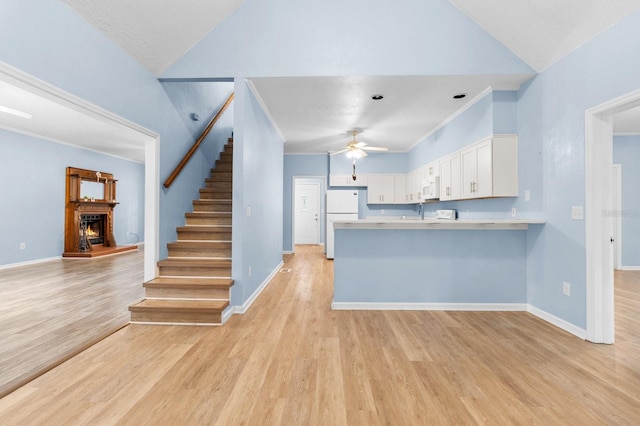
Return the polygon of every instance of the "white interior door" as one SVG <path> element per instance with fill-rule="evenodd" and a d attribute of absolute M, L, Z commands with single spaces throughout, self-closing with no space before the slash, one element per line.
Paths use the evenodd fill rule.
<path fill-rule="evenodd" d="M 296 183 L 295 188 L 295 229 L 294 244 L 320 244 L 320 185 L 316 183 L 308 183 L 300 184 Z"/>

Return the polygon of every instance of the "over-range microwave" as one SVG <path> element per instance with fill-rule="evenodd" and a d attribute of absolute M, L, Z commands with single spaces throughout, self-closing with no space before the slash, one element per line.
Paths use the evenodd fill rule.
<path fill-rule="evenodd" d="M 422 188 L 422 200 L 428 200 L 439 199 L 440 189 L 440 180 L 439 176 L 431 176 L 423 181 Z"/>

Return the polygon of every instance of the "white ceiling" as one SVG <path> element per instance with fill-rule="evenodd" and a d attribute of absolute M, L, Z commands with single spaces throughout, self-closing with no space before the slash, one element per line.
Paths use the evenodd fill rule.
<path fill-rule="evenodd" d="M 159 75 L 199 41 L 238 7 L 242 4 L 244 0 L 112 0 L 105 1 L 84 0 L 62 0 L 94 26 L 109 37 L 155 75 Z"/>
<path fill-rule="evenodd" d="M 145 143 L 149 138 L 142 136 L 140 132 L 111 120 L 106 120 L 100 112 L 95 114 L 69 101 L 74 96 L 67 94 L 62 95 L 68 99 L 61 98 L 49 91 L 22 83 L 0 72 L 0 95 L 1 105 L 31 115 L 30 119 L 0 111 L 0 128 L 65 144 L 72 145 L 118 157 L 144 163 L 145 157 Z M 95 112 L 98 108 L 94 107 Z"/>
<path fill-rule="evenodd" d="M 357 129 L 362 131 L 358 139 L 373 145 L 385 146 L 397 151 L 403 151 L 434 130 L 487 88 L 502 89 L 516 88 L 527 76 L 385 77 L 255 78 L 252 83 L 286 141 L 285 152 L 324 152 L 340 148 L 350 140 L 349 130 Z M 537 71 L 543 70 L 640 7 L 640 0 L 448 0 Z M 112 39 L 153 74 L 159 75 L 244 2 L 244 0 L 114 0 L 104 1 L 82 0 L 62 0 L 90 23 Z M 135 132 L 83 115 L 50 97 L 34 98 L 37 92 L 20 93 L 5 82 L 0 86 L 2 105 L 28 109 L 34 118 L 26 119 L 0 112 L 0 127 L 139 161 L 144 161 L 143 147 Z M 614 117 L 614 133 L 640 134 L 640 108 L 634 112 Z M 453 102 L 451 95 L 465 91 L 469 96 L 463 101 Z M 369 97 L 378 92 L 386 97 L 374 103 Z"/>
<path fill-rule="evenodd" d="M 539 72 L 545 69 L 608 28 L 614 25 L 627 15 L 640 8 L 640 0 L 481 0 L 448 0 L 535 70 Z"/>
<path fill-rule="evenodd" d="M 421 76 L 389 77 L 380 76 L 358 77 L 331 77 L 255 78 L 250 80 L 258 93 L 285 140 L 285 153 L 314 153 L 340 150 L 351 140 L 351 130 L 358 130 L 358 140 L 371 145 L 388 147 L 391 151 L 405 151 L 426 135 L 432 132 L 490 87 L 503 90 L 515 90 L 531 75 L 496 75 L 492 76 Z M 452 96 L 461 93 L 467 94 L 466 98 L 456 101 Z M 384 95 L 383 100 L 371 100 L 372 95 Z"/>

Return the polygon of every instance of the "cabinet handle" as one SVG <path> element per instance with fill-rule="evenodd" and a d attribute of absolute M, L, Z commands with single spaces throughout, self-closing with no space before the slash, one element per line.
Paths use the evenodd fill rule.
<path fill-rule="evenodd" d="M 474 192 L 473 187 L 473 182 L 470 182 L 470 193 L 473 193 Z"/>

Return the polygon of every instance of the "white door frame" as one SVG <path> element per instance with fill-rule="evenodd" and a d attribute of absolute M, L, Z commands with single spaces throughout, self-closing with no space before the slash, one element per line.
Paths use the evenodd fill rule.
<path fill-rule="evenodd" d="M 320 213 L 319 232 L 322 228 L 326 217 L 324 205 L 325 205 L 324 200 L 327 188 L 326 176 L 292 176 L 291 199 L 291 247 L 291 253 L 295 253 L 295 198 L 296 182 L 298 179 L 303 180 L 317 180 L 320 185 L 320 196 L 319 203 Z M 322 241 L 322 234 L 320 237 Z"/>
<path fill-rule="evenodd" d="M 621 164 L 613 164 L 612 170 L 613 174 L 612 190 L 613 192 L 613 213 L 614 223 L 613 234 L 615 250 L 614 263 L 614 269 L 622 269 L 622 260 L 621 262 L 622 254 L 622 182 L 621 178 L 622 174 L 622 168 Z"/>
<path fill-rule="evenodd" d="M 586 339 L 592 342 L 612 344 L 615 338 L 614 311 L 613 267 L 611 256 L 612 244 L 610 240 L 612 236 L 611 221 L 607 213 L 613 209 L 611 193 L 612 135 L 610 120 L 611 115 L 640 105 L 640 89 L 589 109 L 585 113 L 585 192 L 586 281 L 587 301 L 586 311 L 587 319 Z"/>

